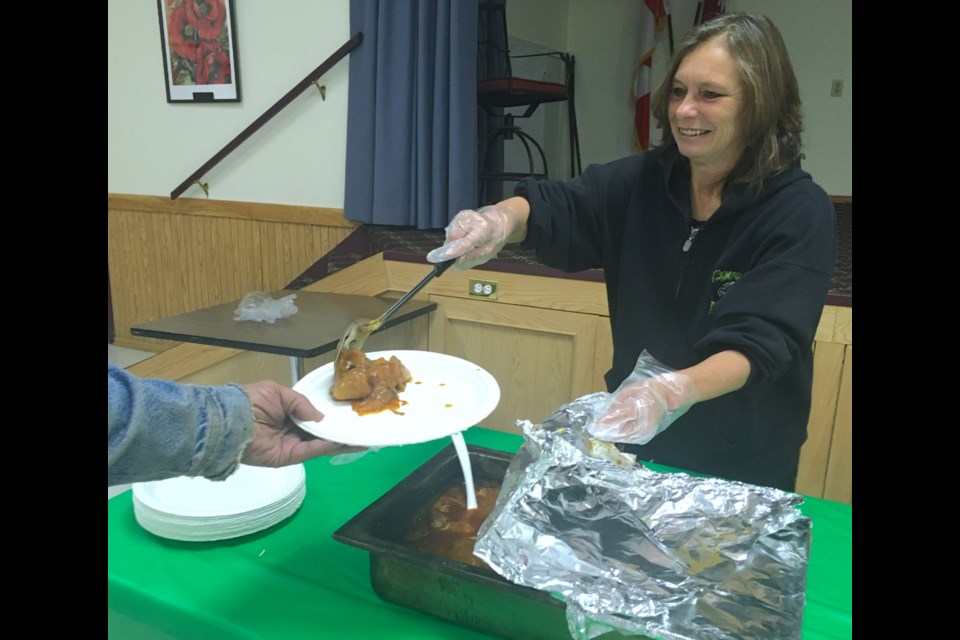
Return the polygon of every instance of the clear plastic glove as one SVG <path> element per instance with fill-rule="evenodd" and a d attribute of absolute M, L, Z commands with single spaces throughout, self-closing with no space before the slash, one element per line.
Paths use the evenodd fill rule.
<path fill-rule="evenodd" d="M 503 247 L 519 222 L 519 214 L 512 208 L 502 203 L 498 203 L 475 210 L 463 210 L 457 213 L 446 228 L 445 244 L 429 252 L 426 257 L 429 262 L 437 263 L 456 258 L 455 268 L 466 270 L 487 262 L 495 257 Z"/>
<path fill-rule="evenodd" d="M 686 412 L 701 396 L 700 392 L 688 376 L 676 372 L 664 366 L 644 350 L 639 358 L 632 374 L 623 381 L 606 406 L 598 412 L 600 417 L 587 426 L 588 433 L 599 439 L 630 444 L 646 444 Z"/>
<path fill-rule="evenodd" d="M 370 447 L 361 451 L 340 454 L 332 457 L 329 459 L 330 465 L 344 465 L 355 461 L 369 453 L 373 453 L 379 451 L 381 447 Z"/>

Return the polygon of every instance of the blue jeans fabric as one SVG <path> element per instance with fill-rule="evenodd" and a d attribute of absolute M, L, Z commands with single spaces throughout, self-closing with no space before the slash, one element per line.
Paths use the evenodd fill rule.
<path fill-rule="evenodd" d="M 223 480 L 237 469 L 242 451 L 252 438 L 253 416 L 251 402 L 240 385 L 208 386 L 176 383 L 168 380 L 139 378 L 108 362 L 108 485 L 165 479 L 180 476 L 202 476 L 212 480 Z"/>

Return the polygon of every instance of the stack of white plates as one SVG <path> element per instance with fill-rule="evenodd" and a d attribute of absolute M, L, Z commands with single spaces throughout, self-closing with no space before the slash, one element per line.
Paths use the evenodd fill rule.
<path fill-rule="evenodd" d="M 245 535 L 265 529 L 293 515 L 302 503 L 306 491 L 304 466 L 301 464 L 278 468 L 271 468 L 242 465 L 224 481 L 213 481 L 202 478 L 180 477 L 166 480 L 132 484 L 135 517 L 143 528 L 158 536 L 183 541 L 202 541 L 221 540 Z"/>

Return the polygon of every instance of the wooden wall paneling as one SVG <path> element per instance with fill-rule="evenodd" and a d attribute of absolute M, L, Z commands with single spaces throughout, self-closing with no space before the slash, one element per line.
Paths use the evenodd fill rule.
<path fill-rule="evenodd" d="M 834 429 L 830 449 L 829 462 L 827 467 L 826 480 L 823 497 L 827 499 L 852 504 L 852 345 L 845 348 L 844 363 Z"/>
<path fill-rule="evenodd" d="M 261 261 L 263 272 L 263 286 L 266 291 L 281 289 L 333 249 L 350 234 L 351 229 L 340 227 L 322 227 L 298 224 L 274 223 L 276 224 L 261 224 Z"/>
<path fill-rule="evenodd" d="M 171 234 L 163 221 L 137 211 L 110 211 L 108 218 L 109 227 L 108 256 L 109 274 L 112 288 L 115 335 L 118 343 L 124 339 L 131 339 L 129 327 L 138 323 L 161 317 L 172 304 L 166 298 L 164 282 L 169 273 L 163 271 L 157 257 L 165 251 L 171 253 L 175 244 L 169 240 Z M 158 348 L 170 347 L 169 342 L 143 338 L 144 344 L 151 344 Z M 166 277 L 158 277 L 161 272 Z"/>
<path fill-rule="evenodd" d="M 260 222 L 227 218 L 172 216 L 180 225 L 185 247 L 183 260 L 179 263 L 185 281 L 187 298 L 186 306 L 167 315 L 172 315 L 238 300 L 251 291 L 264 291 L 260 231 Z M 168 269 L 175 270 L 179 265 L 168 265 Z"/>
<path fill-rule="evenodd" d="M 158 306 L 157 311 L 166 314 L 167 310 L 185 308 L 189 302 L 185 276 L 185 267 L 184 240 L 179 217 L 162 218 L 138 213 L 144 219 L 147 229 L 147 244 L 136 248 L 148 255 L 149 261 L 145 275 L 150 285 L 149 290 Z"/>
<path fill-rule="evenodd" d="M 822 498 L 826 479 L 826 473 L 837 405 L 837 399 L 843 365 L 844 345 L 827 342 L 818 342 L 815 347 L 814 358 L 813 390 L 810 417 L 808 423 L 808 437 L 801 451 L 796 491 L 799 493 Z"/>
<path fill-rule="evenodd" d="M 163 197 L 108 194 L 108 259 L 115 344 L 145 350 L 160 350 L 172 347 L 173 342 L 130 336 L 129 326 L 238 299 L 250 291 L 281 289 L 354 230 L 359 224 L 344 219 L 340 209 L 182 198 L 175 201 Z"/>
<path fill-rule="evenodd" d="M 136 280 L 138 275 L 142 277 L 146 270 L 145 265 L 138 261 L 146 261 L 146 252 L 133 250 L 138 243 L 143 242 L 143 230 L 137 228 L 137 220 L 126 211 L 108 211 L 108 276 L 111 287 L 111 311 L 113 316 L 114 336 L 118 343 L 124 338 L 123 331 L 128 325 L 124 316 L 129 315 L 131 310 L 139 308 L 140 299 L 143 295 L 143 289 Z"/>
<path fill-rule="evenodd" d="M 290 205 L 182 197 L 172 201 L 169 197 L 125 194 L 108 194 L 108 210 L 128 210 L 147 211 L 159 214 L 175 214 L 195 216 L 229 218 L 268 222 L 276 222 L 356 229 L 360 224 L 344 219 L 342 209 L 294 205 Z"/>
<path fill-rule="evenodd" d="M 601 317 L 597 329 L 597 340 L 595 348 L 595 360 L 594 379 L 592 387 L 594 391 L 606 391 L 606 382 L 604 376 L 608 370 L 612 367 L 613 353 L 612 332 L 608 317 Z"/>
<path fill-rule="evenodd" d="M 250 291 L 262 289 L 259 229 L 257 222 L 224 218 L 195 218 L 177 215 L 160 216 L 136 211 L 114 211 L 109 214 L 108 264 L 113 296 L 113 306 L 116 335 L 135 343 L 152 344 L 162 348 L 169 347 L 172 342 L 131 336 L 129 328 L 134 325 L 238 299 Z"/>
<path fill-rule="evenodd" d="M 431 323 L 430 350 L 449 354 L 474 362 L 492 374 L 501 388 L 500 404 L 490 417 L 482 422 L 485 427 L 516 433 L 521 432 L 515 424 L 518 419 L 543 420 L 559 406 L 593 390 L 596 337 L 599 319 L 595 316 L 476 300 L 467 300 L 431 295 L 430 299 L 439 303 Z"/>

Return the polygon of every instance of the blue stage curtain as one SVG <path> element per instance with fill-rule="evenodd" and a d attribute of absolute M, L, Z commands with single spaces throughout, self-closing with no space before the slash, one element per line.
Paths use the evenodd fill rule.
<path fill-rule="evenodd" d="M 420 229 L 442 229 L 458 210 L 477 206 L 476 140 L 477 124 L 476 85 L 477 3 L 443 0 L 350 0 L 350 33 L 362 32 L 363 41 L 350 55 L 344 212 L 347 219 L 370 224 L 414 226 Z"/>

